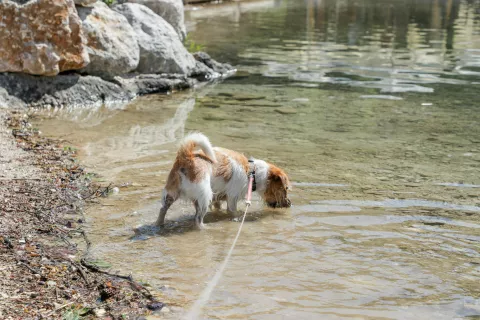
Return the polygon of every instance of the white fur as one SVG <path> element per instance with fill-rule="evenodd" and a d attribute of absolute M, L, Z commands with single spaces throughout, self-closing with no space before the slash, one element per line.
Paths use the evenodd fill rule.
<path fill-rule="evenodd" d="M 266 189 L 267 185 L 267 181 L 269 169 L 269 166 L 265 161 L 257 159 L 254 159 L 255 170 L 256 184 L 257 188 L 256 192 L 262 195 L 263 195 Z"/>
<path fill-rule="evenodd" d="M 226 195 L 228 199 L 228 210 L 232 212 L 236 211 L 236 205 L 238 201 L 245 197 L 247 192 L 248 184 L 248 179 L 247 175 L 240 164 L 236 161 L 223 152 L 221 148 L 214 148 L 214 150 L 223 154 L 227 157 L 232 167 L 232 175 L 229 181 L 227 182 L 221 177 L 213 177 L 211 187 L 213 191 L 216 195 Z"/>
<path fill-rule="evenodd" d="M 181 144 L 182 145 L 183 145 L 191 141 L 193 141 L 209 158 L 215 162 L 216 162 L 215 152 L 214 154 L 213 148 L 209 140 L 206 136 L 201 133 L 197 132 L 195 132 L 187 135 L 183 140 Z"/>
<path fill-rule="evenodd" d="M 186 176 L 181 173 L 181 193 L 179 197 L 189 199 L 187 200 L 198 201 L 199 207 L 203 208 L 207 208 L 212 199 L 213 193 L 210 186 L 210 175 L 206 175 L 204 179 L 197 183 L 191 182 Z"/>

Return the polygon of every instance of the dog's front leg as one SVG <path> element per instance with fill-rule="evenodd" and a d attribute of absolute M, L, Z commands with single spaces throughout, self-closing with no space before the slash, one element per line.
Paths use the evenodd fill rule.
<path fill-rule="evenodd" d="M 229 197 L 227 200 L 227 212 L 231 214 L 235 214 L 237 210 L 237 205 L 238 199 L 235 197 Z"/>

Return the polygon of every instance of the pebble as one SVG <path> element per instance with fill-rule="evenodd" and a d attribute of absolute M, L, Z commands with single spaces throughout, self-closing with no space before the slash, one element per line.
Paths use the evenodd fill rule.
<path fill-rule="evenodd" d="M 105 316 L 106 312 L 106 310 L 102 308 L 103 309 L 94 309 L 94 311 L 93 311 L 96 317 L 101 317 Z"/>
<path fill-rule="evenodd" d="M 291 100 L 295 102 L 306 103 L 310 101 L 309 98 L 295 98 Z"/>
<path fill-rule="evenodd" d="M 291 114 L 295 114 L 298 112 L 293 108 L 285 107 L 283 108 L 279 108 L 274 110 L 275 112 L 285 115 Z"/>
<path fill-rule="evenodd" d="M 171 310 L 167 307 L 163 307 L 161 310 L 162 313 L 169 313 L 170 311 Z"/>
<path fill-rule="evenodd" d="M 154 311 L 162 310 L 163 313 L 164 311 L 164 309 L 169 309 L 166 307 L 164 307 L 164 303 L 160 302 L 153 302 L 149 304 L 148 303 L 147 307 L 149 310 Z"/>
<path fill-rule="evenodd" d="M 232 99 L 239 101 L 257 100 L 265 99 L 265 96 L 251 95 L 247 95 L 237 94 L 239 95 L 235 95 L 231 96 L 231 100 Z"/>

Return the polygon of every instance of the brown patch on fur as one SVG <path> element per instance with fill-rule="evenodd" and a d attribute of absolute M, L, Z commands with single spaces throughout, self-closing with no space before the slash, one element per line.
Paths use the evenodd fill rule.
<path fill-rule="evenodd" d="M 221 148 L 219 148 L 221 151 L 235 161 L 244 168 L 245 172 L 247 172 L 248 174 L 249 168 L 248 158 L 243 154 L 232 150 Z"/>
<path fill-rule="evenodd" d="M 246 173 L 248 173 L 249 169 L 248 159 L 242 154 L 229 149 L 221 148 L 216 148 L 220 151 L 216 151 L 215 153 L 217 160 L 217 162 L 214 167 L 213 175 L 217 177 L 221 176 L 227 183 L 231 179 L 232 175 L 232 167 L 231 160 L 236 162 L 243 167 Z"/>
<path fill-rule="evenodd" d="M 287 174 L 281 169 L 269 163 L 269 171 L 267 179 L 267 186 L 264 194 L 264 198 L 267 204 L 271 207 L 290 207 L 291 203 L 289 199 L 287 194 L 290 183 Z"/>
<path fill-rule="evenodd" d="M 209 166 L 215 162 L 201 151 L 194 153 L 196 146 L 195 142 L 190 141 L 181 146 L 178 151 L 176 159 L 168 177 L 166 187 L 167 192 L 173 196 L 178 197 L 179 190 L 181 181 L 180 176 L 181 171 L 190 181 L 195 183 L 201 181 L 205 176 L 209 169 Z"/>
<path fill-rule="evenodd" d="M 217 162 L 214 167 L 213 175 L 217 177 L 222 176 L 225 181 L 229 181 L 231 179 L 232 173 L 232 167 L 229 158 L 223 153 L 216 151 L 215 154 L 217 161 Z"/>

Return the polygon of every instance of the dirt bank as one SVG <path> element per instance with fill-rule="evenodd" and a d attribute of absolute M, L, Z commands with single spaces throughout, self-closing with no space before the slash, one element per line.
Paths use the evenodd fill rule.
<path fill-rule="evenodd" d="M 77 319 L 83 316 L 87 318 L 122 319 L 131 319 L 154 312 L 161 312 L 163 306 L 162 297 L 154 295 L 145 287 L 128 276 L 113 275 L 105 263 L 93 260 L 88 256 L 89 240 L 82 227 L 83 223 L 82 208 L 90 202 L 109 193 L 111 186 L 101 186 L 91 182 L 91 175 L 85 172 L 75 159 L 75 150 L 65 141 L 59 141 L 43 138 L 39 132 L 29 124 L 25 110 L 9 111 L 0 108 L 0 262 L 0 319 Z"/>

